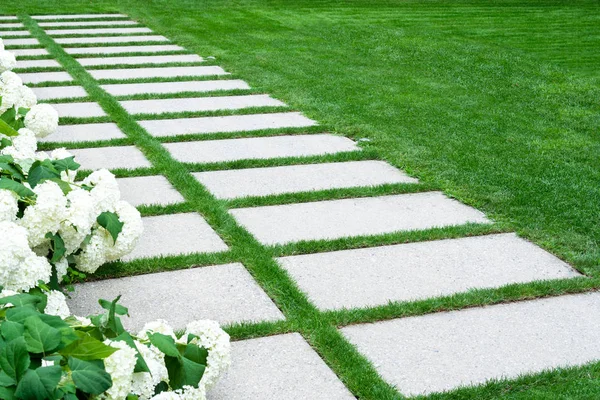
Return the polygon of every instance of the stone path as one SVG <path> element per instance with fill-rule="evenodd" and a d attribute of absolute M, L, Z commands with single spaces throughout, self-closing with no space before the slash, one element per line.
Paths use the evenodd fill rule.
<path fill-rule="evenodd" d="M 580 277 L 572 267 L 542 249 L 512 233 L 402 243 L 404 238 L 390 244 L 377 238 L 450 230 L 494 223 L 482 213 L 439 192 L 424 192 L 417 180 L 383 161 L 363 159 L 361 146 L 346 137 L 318 130 L 317 122 L 287 107 L 285 103 L 267 94 L 246 93 L 251 86 L 216 65 L 198 65 L 207 61 L 121 14 L 82 14 L 78 15 L 33 16 L 39 26 L 111 96 L 171 158 L 172 165 L 188 168 L 187 177 L 169 175 L 168 169 L 157 168 L 147 148 L 131 140 L 129 130 L 89 96 L 84 83 L 74 81 L 68 71 L 29 72 L 27 68 L 55 68 L 59 65 L 15 17 L 0 17 L 0 36 L 8 36 L 11 28 L 24 36 L 4 41 L 18 57 L 23 81 L 39 85 L 33 88 L 40 100 L 50 100 L 66 122 L 55 134 L 43 140 L 54 146 L 78 147 L 70 150 L 84 169 L 108 168 L 117 171 L 123 197 L 144 212 L 145 231 L 137 249 L 124 260 L 147 274 L 80 284 L 70 302 L 73 312 L 84 315 L 98 310 L 97 297 L 112 298 L 121 294 L 133 317 L 125 322 L 130 327 L 138 327 L 145 321 L 162 317 L 179 328 L 192 319 L 209 318 L 240 328 L 257 323 L 285 323 L 294 312 L 280 297 L 287 290 L 299 290 L 319 312 L 369 312 L 370 307 L 390 308 L 403 302 L 422 301 L 544 280 Z M 577 365 L 600 358 L 599 294 L 581 294 L 422 315 L 340 327 L 335 334 L 356 346 L 357 351 L 385 381 L 405 395 L 425 394 L 566 365 Z M 331 368 L 334 364 L 311 338 L 289 330 L 272 336 L 236 341 L 233 345 L 234 366 L 208 397 L 212 399 L 355 399 Z M 197 262 L 198 258 L 231 255 L 237 240 L 214 225 L 221 223 L 192 210 L 202 189 L 213 203 L 228 206 L 228 223 L 256 239 L 254 246 L 269 256 L 272 247 L 284 249 L 272 266 L 297 285 L 290 289 L 280 288 L 282 281 L 265 281 L 264 273 L 236 261 Z M 149 273 L 157 266 L 172 266 L 176 271 Z M 351 198 L 335 198 L 338 190 L 351 190 Z M 334 252 L 327 246 L 334 239 L 343 249 Z M 198 181 L 200 190 L 188 191 L 186 186 Z M 40 60 L 23 60 L 23 56 L 48 56 Z M 103 118 L 102 122 L 89 122 L 88 118 Z M 359 249 L 351 239 L 361 238 Z M 213 92 L 235 90 L 234 94 Z"/>

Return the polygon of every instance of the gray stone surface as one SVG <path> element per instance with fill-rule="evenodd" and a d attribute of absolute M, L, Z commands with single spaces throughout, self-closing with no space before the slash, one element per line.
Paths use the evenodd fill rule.
<path fill-rule="evenodd" d="M 187 112 L 213 111 L 220 110 L 236 110 L 255 107 L 276 107 L 285 106 L 285 103 L 272 98 L 268 95 L 246 95 L 244 96 L 204 97 L 194 98 L 159 99 L 143 100 L 133 100 L 121 101 L 121 105 L 131 114 L 159 114 L 164 113 Z"/>
<path fill-rule="evenodd" d="M 154 56 L 150 55 L 146 56 L 136 56 L 114 57 L 92 58 L 81 58 L 77 60 L 82 66 L 114 65 L 131 65 L 150 64 L 179 63 L 202 62 L 203 58 L 194 54 L 184 54 L 180 55 L 158 55 Z"/>
<path fill-rule="evenodd" d="M 40 20 L 55 20 L 84 19 L 119 18 L 127 18 L 127 16 L 122 14 L 61 14 L 59 15 L 40 15 L 32 16 L 33 19 Z"/>
<path fill-rule="evenodd" d="M 347 199 L 261 207 L 246 208 L 230 210 L 231 214 L 263 244 L 272 245 L 307 240 L 331 239 L 356 236 L 381 234 L 399 231 L 408 231 L 473 223 L 485 223 L 489 222 L 480 211 L 448 198 L 439 192 L 422 193 L 384 196 L 368 198 Z"/>
<path fill-rule="evenodd" d="M 90 123 L 92 124 L 59 125 L 57 132 L 39 140 L 42 142 L 84 142 L 106 140 L 125 138 L 126 136 L 118 127 L 115 123 Z"/>
<path fill-rule="evenodd" d="M 19 19 L 15 16 L 0 16 L 0 21 L 5 21 L 10 20 L 10 21 Z"/>
<path fill-rule="evenodd" d="M 39 41 L 35 38 L 17 38 L 13 39 L 3 39 L 4 45 L 7 46 L 28 45 L 39 45 Z"/>
<path fill-rule="evenodd" d="M 104 54 L 137 53 L 150 53 L 172 51 L 181 51 L 186 49 L 176 45 L 143 45 L 139 46 L 115 46 L 93 47 L 84 47 L 76 48 L 78 47 L 67 48 L 63 49 L 69 54 L 75 55 L 92 54 Z"/>
<path fill-rule="evenodd" d="M 227 245 L 198 213 L 182 213 L 147 217 L 143 217 L 144 231 L 137 246 L 132 253 L 122 259 L 126 260 L 153 257 L 200 253 L 214 253 L 228 250 Z"/>
<path fill-rule="evenodd" d="M 88 35 L 99 34 L 97 35 L 106 34 L 129 34 L 148 33 L 152 33 L 152 30 L 146 27 L 135 27 L 133 28 L 90 28 L 68 29 L 50 29 L 45 31 L 48 35 L 52 36 L 65 35 Z"/>
<path fill-rule="evenodd" d="M 305 127 L 317 125 L 317 123 L 297 112 L 287 112 L 285 113 L 277 113 L 223 116 L 157 120 L 140 121 L 139 123 L 153 136 L 158 137 L 193 134 L 204 134 L 224 132 L 252 131 L 266 129 L 271 129 L 295 127 Z"/>
<path fill-rule="evenodd" d="M 50 27 L 63 27 L 86 26 L 111 26 L 132 25 L 136 25 L 139 23 L 137 21 L 125 20 L 114 21 L 113 19 L 108 21 L 71 21 L 49 22 L 39 22 L 38 25 L 45 28 Z"/>
<path fill-rule="evenodd" d="M 498 378 L 514 378 L 524 373 L 540 372 L 545 369 L 578 365 L 600 359 L 600 293 L 588 293 L 543 299 L 406 318 L 371 324 L 349 326 L 342 329 L 342 333 L 373 363 L 383 378 L 405 395 L 425 394 L 483 382 Z"/>
<path fill-rule="evenodd" d="M 38 99 L 38 100 L 61 99 L 72 98 L 87 97 L 88 95 L 84 88 L 80 86 L 59 86 L 57 87 L 36 87 L 32 88 Z"/>
<path fill-rule="evenodd" d="M 313 135 L 289 135 L 270 137 L 247 138 L 174 143 L 163 144 L 178 161 L 193 163 L 205 163 L 251 159 L 264 159 L 284 157 L 295 157 L 330 154 L 340 152 L 355 151 L 360 149 L 354 142 L 347 138 L 341 136 L 326 134 Z"/>
<path fill-rule="evenodd" d="M 58 38 L 54 39 L 55 42 L 61 44 L 84 44 L 91 43 L 89 44 L 99 43 L 126 43 L 149 42 L 167 42 L 169 41 L 166 37 L 158 35 L 147 35 L 145 36 L 110 36 L 92 37 Z"/>
<path fill-rule="evenodd" d="M 17 68 L 37 68 L 58 67 L 62 66 L 56 60 L 50 59 L 45 59 L 41 60 L 17 60 Z"/>
<path fill-rule="evenodd" d="M 121 192 L 121 198 L 127 201 L 134 206 L 147 205 L 164 205 L 175 204 L 184 202 L 184 198 L 170 183 L 165 177 L 161 175 L 149 176 L 122 178 L 117 178 Z"/>
<path fill-rule="evenodd" d="M 111 94 L 116 96 L 127 95 L 144 94 L 148 93 L 155 94 L 178 93 L 187 92 L 206 92 L 219 90 L 250 89 L 248 84 L 241 80 L 215 80 L 213 81 L 195 81 L 173 82 L 140 83 L 122 84 L 114 84 L 102 85 L 102 88 Z"/>
<path fill-rule="evenodd" d="M 245 400 L 249 399 L 272 400 L 305 400 L 312 399 L 335 400 L 351 400 L 355 398 L 299 333 L 286 334 L 234 342 L 232 344 L 232 365 L 215 386 L 208 394 L 208 400 Z"/>
<path fill-rule="evenodd" d="M 280 258 L 279 262 L 290 274 L 301 289 L 317 307 L 323 310 L 384 305 L 391 301 L 412 301 L 464 292 L 476 288 L 490 288 L 517 283 L 582 276 L 567 264 L 549 253 L 529 242 L 519 238 L 513 233 L 503 234 L 415 243 L 294 256 Z"/>
<path fill-rule="evenodd" d="M 141 151 L 134 146 L 117 146 L 113 147 L 89 148 L 68 150 L 75 156 L 75 160 L 81 165 L 81 169 L 86 170 L 95 170 L 103 168 L 112 169 L 124 168 L 129 169 L 151 167 L 151 163 L 147 160 Z"/>
<path fill-rule="evenodd" d="M 31 33 L 27 30 L 3 30 L 5 31 L 0 30 L 0 37 L 4 38 L 5 37 L 27 37 L 31 36 Z"/>
<path fill-rule="evenodd" d="M 52 104 L 52 107 L 55 108 L 59 115 L 59 117 L 72 117 L 76 118 L 99 117 L 106 116 L 106 114 L 102 108 L 97 103 L 91 102 L 75 102 L 73 103 L 56 103 Z"/>
<path fill-rule="evenodd" d="M 151 67 L 143 68 L 121 69 L 113 69 L 93 70 L 87 71 L 96 79 L 121 79 L 154 78 L 182 77 L 195 76 L 225 75 L 227 74 L 221 67 L 215 66 L 192 66 L 188 67 Z"/>
<path fill-rule="evenodd" d="M 24 73 L 18 73 L 24 84 L 33 84 L 45 82 L 69 82 L 74 80 L 68 72 L 59 71 L 61 72 L 46 72 Z"/>
<path fill-rule="evenodd" d="M 0 28 L 24 28 L 24 24 L 20 22 L 12 23 L 4 23 L 0 22 Z M 0 19 L 1 22 L 3 20 L 1 19 Z"/>
<path fill-rule="evenodd" d="M 235 263 L 151 274 L 92 282 L 77 285 L 74 293 L 68 303 L 73 314 L 80 315 L 88 315 L 103 312 L 96 301 L 100 298 L 113 299 L 122 294 L 120 303 L 128 307 L 131 318 L 122 318 L 125 327 L 136 332 L 146 323 L 158 319 L 165 319 L 176 329 L 183 329 L 187 323 L 195 320 L 206 319 L 216 320 L 222 325 L 243 322 L 277 321 L 285 318 L 241 264 Z"/>
<path fill-rule="evenodd" d="M 14 54 L 16 57 L 25 56 L 30 56 L 47 55 L 49 54 L 47 50 L 43 48 L 36 48 L 34 49 L 10 49 L 10 52 Z"/>
<path fill-rule="evenodd" d="M 200 183 L 207 187 L 212 194 L 221 199 L 230 199 L 249 196 L 265 196 L 278 194 L 330 189 L 366 186 L 375 186 L 390 183 L 417 183 L 416 179 L 410 177 L 401 171 L 382 161 L 354 161 L 350 162 L 329 163 L 232 170 L 210 171 L 193 174 Z"/>

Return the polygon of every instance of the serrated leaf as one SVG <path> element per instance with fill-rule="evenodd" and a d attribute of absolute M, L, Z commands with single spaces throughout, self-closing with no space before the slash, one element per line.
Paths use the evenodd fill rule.
<path fill-rule="evenodd" d="M 0 327 L 0 332 L 1 330 L 2 335 L 6 341 L 10 341 L 19 337 L 23 336 L 24 330 L 24 325 L 20 323 L 12 321 L 3 321 Z"/>
<path fill-rule="evenodd" d="M 42 182 L 42 181 L 56 178 L 60 179 L 60 172 L 56 170 L 56 169 L 50 160 L 46 160 L 40 161 L 38 160 L 33 163 L 29 171 L 28 182 L 33 189 L 37 184 Z"/>
<path fill-rule="evenodd" d="M 17 181 L 21 181 L 25 180 L 25 177 L 21 168 L 19 165 L 12 163 L 4 162 L 0 161 L 0 170 L 4 175 L 8 175 L 12 177 L 12 179 L 16 179 Z"/>
<path fill-rule="evenodd" d="M 101 394 L 113 385 L 110 375 L 105 371 L 103 362 L 100 360 L 88 361 L 80 360 L 69 356 L 68 364 L 72 372 L 72 378 L 77 388 L 84 392 L 91 394 Z"/>
<path fill-rule="evenodd" d="M 111 355 L 119 349 L 117 349 L 107 345 L 86 333 L 79 331 L 75 331 L 78 338 L 77 340 L 60 350 L 59 353 L 67 357 L 73 357 L 85 361 L 103 359 Z"/>
<path fill-rule="evenodd" d="M 16 385 L 16 383 L 15 379 L 12 378 L 7 375 L 4 371 L 0 371 L 0 386 L 5 387 Z"/>
<path fill-rule="evenodd" d="M 0 177 L 0 189 L 4 189 L 12 191 L 22 198 L 34 197 L 35 193 L 21 183 L 5 177 Z"/>
<path fill-rule="evenodd" d="M 23 337 L 24 337 L 27 345 L 27 350 L 32 353 L 42 353 L 46 354 L 55 350 L 61 345 L 61 335 L 59 330 L 45 323 L 37 315 L 26 318 L 24 322 L 25 330 Z"/>
<path fill-rule="evenodd" d="M 57 170 L 60 171 L 65 171 L 69 170 L 76 171 L 80 166 L 81 165 L 74 161 L 74 156 L 73 156 L 59 160 L 55 160 L 51 162 Z"/>
<path fill-rule="evenodd" d="M 28 305 L 34 306 L 41 302 L 41 298 L 37 296 L 31 294 L 25 293 L 17 294 L 0 298 L 0 304 L 7 304 L 9 303 L 16 307 L 22 307 Z"/>
<path fill-rule="evenodd" d="M 97 221 L 99 225 L 103 227 L 109 232 L 112 237 L 115 243 L 122 229 L 125 224 L 121 222 L 118 217 L 116 213 L 106 211 L 102 213 L 97 217 Z"/>
<path fill-rule="evenodd" d="M 33 305 L 29 304 L 24 306 L 13 308 L 6 310 L 6 319 L 10 321 L 24 323 L 25 319 L 31 316 L 38 316 L 39 314 L 36 309 Z"/>
<path fill-rule="evenodd" d="M 30 364 L 30 358 L 27 349 L 26 342 L 22 336 L 7 343 L 0 353 L 0 366 L 2 369 L 8 376 L 16 381 L 19 381 L 28 369 Z"/>
<path fill-rule="evenodd" d="M 15 399 L 15 392 L 16 388 L 14 387 L 0 387 L 0 399 L 7 400 L 11 400 Z"/>
<path fill-rule="evenodd" d="M 61 378 L 62 372 L 60 366 L 49 366 L 35 369 L 35 370 L 30 369 L 29 368 L 18 385 L 15 394 L 19 398 L 25 400 L 43 400 L 53 398 L 53 393 Z"/>
<path fill-rule="evenodd" d="M 151 343 L 162 352 L 166 355 L 177 358 L 181 357 L 174 340 L 171 336 L 166 335 L 158 333 L 152 333 L 149 337 Z"/>
<path fill-rule="evenodd" d="M 204 348 L 191 343 L 187 345 L 183 354 L 184 357 L 199 364 L 206 365 L 207 361 L 208 351 Z"/>

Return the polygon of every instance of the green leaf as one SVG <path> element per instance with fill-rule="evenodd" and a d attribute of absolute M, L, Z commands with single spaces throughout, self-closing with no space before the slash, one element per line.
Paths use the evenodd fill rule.
<path fill-rule="evenodd" d="M 114 302 L 115 301 L 111 302 L 107 300 L 103 299 L 99 299 L 98 301 L 102 308 L 103 308 L 110 311 L 112 305 L 115 304 L 115 313 L 119 315 L 128 315 L 128 309 L 125 307 Z"/>
<path fill-rule="evenodd" d="M 136 351 L 136 363 L 135 367 L 134 372 L 151 372 L 148 366 L 131 336 L 128 332 L 124 332 L 118 336 L 113 340 L 118 341 L 122 341 L 128 344 L 132 348 Z"/>
<path fill-rule="evenodd" d="M 0 162 L 0 172 L 1 170 L 4 175 L 9 175 L 13 178 L 11 179 L 16 179 L 17 181 L 21 181 L 25 180 L 25 177 L 22 170 L 20 166 L 14 163 Z"/>
<path fill-rule="evenodd" d="M 33 197 L 35 196 L 35 193 L 21 183 L 5 177 L 0 177 L 0 189 L 10 190 L 14 192 L 22 198 Z"/>
<path fill-rule="evenodd" d="M 33 163 L 29 171 L 28 182 L 33 189 L 38 183 L 39 183 L 45 180 L 57 178 L 60 179 L 60 172 L 56 170 L 56 169 L 50 160 L 46 160 L 40 161 L 38 160 Z"/>
<path fill-rule="evenodd" d="M 186 348 L 184 352 L 183 356 L 188 359 L 202 365 L 206 365 L 207 362 L 208 352 L 205 348 L 198 346 L 194 344 L 187 344 Z"/>
<path fill-rule="evenodd" d="M 24 336 L 27 346 L 27 350 L 32 353 L 48 353 L 57 349 L 61 343 L 61 335 L 59 330 L 45 323 L 37 315 L 26 318 L 24 323 L 25 329 Z"/>
<path fill-rule="evenodd" d="M 185 386 L 189 386 L 198 387 L 198 383 L 199 383 L 205 370 L 205 366 L 194 362 L 186 358 L 178 358 L 169 356 L 165 356 L 165 364 L 167 368 L 169 377 L 169 384 L 174 389 L 179 389 Z"/>
<path fill-rule="evenodd" d="M 177 358 L 181 357 L 174 340 L 171 336 L 166 335 L 158 333 L 152 333 L 149 338 L 151 343 L 162 352 L 166 355 Z"/>
<path fill-rule="evenodd" d="M 111 235 L 115 243 L 119 234 L 122 230 L 124 223 L 121 222 L 118 217 L 115 213 L 106 211 L 102 213 L 97 217 L 97 221 L 99 225 L 105 228 Z"/>
<path fill-rule="evenodd" d="M 17 322 L 9 321 L 3 321 L 0 330 L 3 336 L 6 341 L 10 341 L 19 337 L 23 336 L 24 328 L 23 324 Z"/>
<path fill-rule="evenodd" d="M 30 358 L 27 349 L 25 340 L 22 336 L 7 343 L 0 353 L 0 366 L 2 369 L 8 376 L 16 381 L 20 381 L 22 377 L 30 366 Z"/>
<path fill-rule="evenodd" d="M 11 400 L 15 399 L 15 392 L 16 388 L 14 387 L 0 387 L 0 399 L 7 400 Z"/>
<path fill-rule="evenodd" d="M 10 137 L 18 136 L 18 131 L 16 130 L 5 121 L 1 119 L 0 120 L 0 134 L 3 134 Z"/>
<path fill-rule="evenodd" d="M 17 111 L 15 107 L 13 106 L 4 112 L 0 117 L 1 120 L 12 126 L 12 124 L 15 120 L 16 119 Z"/>
<path fill-rule="evenodd" d="M 20 116 L 25 117 L 26 115 L 30 110 L 30 108 L 23 107 L 19 107 L 17 111 L 17 112 Z"/>
<path fill-rule="evenodd" d="M 23 378 L 18 385 L 15 394 L 18 398 L 25 400 L 39 400 L 52 399 L 54 391 L 61 378 L 62 372 L 60 366 L 50 366 L 46 367 L 42 367 L 34 370 L 28 369 Z"/>
<path fill-rule="evenodd" d="M 16 381 L 12 378 L 7 375 L 4 371 L 0 371 L 0 386 L 5 387 L 16 385 Z"/>
<path fill-rule="evenodd" d="M 73 357 L 84 361 L 103 359 L 111 355 L 119 349 L 107 345 L 84 332 L 76 331 L 78 338 L 77 340 L 60 350 L 59 353 L 67 357 Z"/>
<path fill-rule="evenodd" d="M 70 325 L 57 316 L 50 315 L 44 314 L 40 314 L 39 317 L 43 322 L 56 329 L 61 333 L 61 340 L 63 344 L 69 344 L 74 341 L 78 339 L 76 332 Z"/>
<path fill-rule="evenodd" d="M 84 392 L 91 394 L 101 394 L 113 385 L 110 375 L 105 371 L 103 362 L 101 360 L 87 361 L 80 360 L 69 356 L 68 364 L 72 372 L 72 378 L 77 388 Z"/>
<path fill-rule="evenodd" d="M 64 255 L 66 251 L 66 248 L 63 240 L 59 233 L 53 234 L 49 232 L 44 237 L 50 239 L 52 253 L 52 257 L 50 260 L 51 263 L 56 263 L 61 260 Z"/>
<path fill-rule="evenodd" d="M 80 166 L 81 165 L 74 161 L 74 156 L 73 156 L 59 160 L 55 160 L 51 162 L 57 170 L 60 171 L 65 171 L 69 170 L 76 171 Z"/>
<path fill-rule="evenodd" d="M 1 138 L 0 141 L 0 149 L 2 149 L 8 147 L 12 145 L 12 141 L 7 138 Z"/>
<path fill-rule="evenodd" d="M 56 183 L 61 189 L 64 195 L 66 195 L 73 190 L 70 183 L 63 180 L 59 178 L 53 178 L 51 179 L 47 179 L 49 180 Z"/>
<path fill-rule="evenodd" d="M 29 304 L 24 306 L 15 308 L 11 308 L 6 311 L 6 319 L 10 321 L 24 323 L 25 319 L 31 316 L 38 316 L 39 314 L 33 305 Z"/>
<path fill-rule="evenodd" d="M 4 297 L 0 299 L 0 304 L 7 304 L 9 303 L 16 307 L 22 307 L 28 305 L 34 306 L 42 300 L 37 296 L 25 293 L 21 293 L 23 294 L 18 294 Z"/>

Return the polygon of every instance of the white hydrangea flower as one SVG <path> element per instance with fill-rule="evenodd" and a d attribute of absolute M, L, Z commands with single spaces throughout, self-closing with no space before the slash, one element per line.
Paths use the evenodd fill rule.
<path fill-rule="evenodd" d="M 182 390 L 177 390 L 176 393 L 179 394 L 181 400 L 206 400 L 206 388 L 201 383 L 197 389 L 191 386 L 184 386 Z"/>
<path fill-rule="evenodd" d="M 101 169 L 94 172 L 84 179 L 83 184 L 94 187 L 90 192 L 92 196 L 95 206 L 95 211 L 97 215 L 105 211 L 114 211 L 116 204 L 120 199 L 120 190 L 115 176 L 106 169 Z"/>
<path fill-rule="evenodd" d="M 76 188 L 69 192 L 66 197 L 68 203 L 65 218 L 61 221 L 59 232 L 65 244 L 67 254 L 71 254 L 79 249 L 85 237 L 91 233 L 91 229 L 96 220 L 94 204 L 91 194 L 87 191 L 83 189 Z"/>
<path fill-rule="evenodd" d="M 17 63 L 16 59 L 13 53 L 10 52 L 5 50 L 0 50 L 0 72 L 10 71 L 11 70 L 15 68 Z"/>
<path fill-rule="evenodd" d="M 27 229 L 29 242 L 31 247 L 37 246 L 48 240 L 44 237 L 48 232 L 55 234 L 58 230 L 61 222 L 65 217 L 66 212 L 67 200 L 59 186 L 55 182 L 49 181 L 45 181 L 37 185 L 33 190 L 36 195 L 36 203 L 27 207 L 22 218 L 17 223 Z"/>
<path fill-rule="evenodd" d="M 136 358 L 136 351 L 124 342 L 120 341 L 105 340 L 104 343 L 119 350 L 114 353 L 110 356 L 104 359 L 105 369 L 107 373 L 111 376 L 112 382 L 112 386 L 105 392 L 99 396 L 99 399 L 108 400 L 123 400 L 130 394 L 132 382 L 132 377 L 137 359 Z"/>
<path fill-rule="evenodd" d="M 108 236 L 111 236 L 105 229 L 97 229 L 92 232 L 89 242 L 83 245 L 81 253 L 75 256 L 76 267 L 81 271 L 87 273 L 93 273 L 102 265 L 106 262 L 107 243 L 109 243 Z"/>
<path fill-rule="evenodd" d="M 58 127 L 58 121 L 59 119 L 58 114 L 52 106 L 48 104 L 38 104 L 30 108 L 24 119 L 25 127 L 32 130 L 39 139 L 47 136 L 50 134 L 55 132 Z"/>
<path fill-rule="evenodd" d="M 5 221 L 15 221 L 18 211 L 18 195 L 10 190 L 0 189 L 0 222 Z"/>
<path fill-rule="evenodd" d="M 58 279 L 59 283 L 61 283 L 66 275 L 67 275 L 68 269 L 68 262 L 65 256 L 63 258 L 54 264 L 56 269 Z"/>
<path fill-rule="evenodd" d="M 155 388 L 160 382 L 164 381 L 168 383 L 168 371 L 164 362 L 164 354 L 153 346 L 149 347 L 135 340 L 134 342 L 142 357 L 146 363 L 150 371 L 151 372 L 139 372 L 133 374 L 131 393 L 138 395 L 140 400 L 148 400 L 153 397 Z"/>
<path fill-rule="evenodd" d="M 0 74 L 0 88 L 6 87 L 8 86 L 19 87 L 23 85 L 23 83 L 20 77 L 15 73 L 11 71 L 7 71 Z"/>
<path fill-rule="evenodd" d="M 159 394 L 151 398 L 150 400 L 180 400 L 181 398 L 177 393 L 169 391 L 165 391 L 167 392 L 162 392 Z"/>
<path fill-rule="evenodd" d="M 86 317 L 82 317 L 73 315 L 73 316 L 78 322 L 78 324 L 73 326 L 76 326 L 87 327 L 92 325 L 92 320 Z"/>
<path fill-rule="evenodd" d="M 33 252 L 29 246 L 28 239 L 28 233 L 26 229 L 12 222 L 5 221 L 0 223 L 0 232 L 2 232 L 2 244 L 0 247 L 0 284 L 5 290 L 26 291 L 37 286 L 38 281 L 49 282 L 52 271 L 52 268 L 46 258 L 38 256 Z"/>
<path fill-rule="evenodd" d="M 19 108 L 23 107 L 26 108 L 30 108 L 37 104 L 37 97 L 33 91 L 33 90 L 26 86 L 23 85 L 18 88 L 19 97 L 18 101 L 14 104 Z"/>
<path fill-rule="evenodd" d="M 61 291 L 51 290 L 47 295 L 47 304 L 44 310 L 45 314 L 58 316 L 62 318 L 62 319 L 66 318 L 70 315 L 70 311 L 66 301 L 65 295 Z"/>
<path fill-rule="evenodd" d="M 208 351 L 207 363 L 205 371 L 200 383 L 207 388 L 211 388 L 217 381 L 219 377 L 231 364 L 231 347 L 229 335 L 222 329 L 216 321 L 208 320 L 200 320 L 191 322 L 187 326 L 184 334 L 178 341 L 186 344 L 189 333 L 198 337 L 189 342 L 204 348 Z"/>
<path fill-rule="evenodd" d="M 110 239 L 110 243 L 107 247 L 107 260 L 112 261 L 116 260 L 131 252 L 136 246 L 143 231 L 143 225 L 140 213 L 135 207 L 124 201 L 120 201 L 116 203 L 115 212 L 118 216 L 120 221 L 124 224 L 121 231 L 118 236 L 116 242 L 113 243 L 112 236 Z"/>
<path fill-rule="evenodd" d="M 24 169 L 28 170 L 36 156 L 37 142 L 35 135 L 30 129 L 23 128 L 18 131 L 19 135 L 12 138 L 12 145 L 5 148 L 0 151 L 0 154 L 12 156 L 19 165 L 23 164 Z M 25 164 L 25 160 L 31 160 Z"/>
<path fill-rule="evenodd" d="M 136 336 L 142 340 L 149 340 L 149 335 L 152 333 L 159 333 L 171 337 L 175 340 L 177 339 L 175 333 L 173 329 L 166 320 L 161 319 L 157 319 L 157 320 L 146 323 Z"/>

